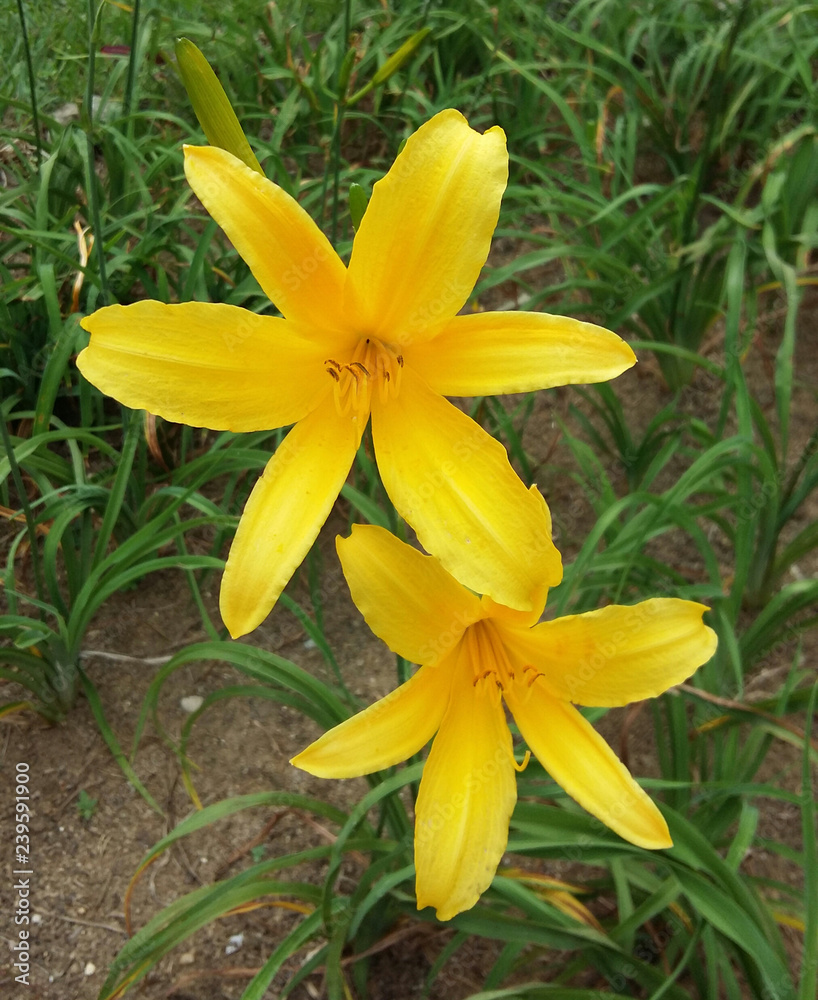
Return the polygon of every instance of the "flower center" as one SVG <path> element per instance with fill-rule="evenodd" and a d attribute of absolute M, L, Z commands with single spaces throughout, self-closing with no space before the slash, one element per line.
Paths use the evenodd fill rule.
<path fill-rule="evenodd" d="M 483 687 L 488 693 L 500 695 L 514 681 L 515 675 L 502 642 L 493 625 L 489 620 L 484 619 L 473 624 L 467 631 L 468 638 L 473 642 L 472 664 L 474 672 L 473 685 L 479 689 Z"/>
<path fill-rule="evenodd" d="M 359 341 L 349 360 L 345 362 L 328 357 L 324 362 L 327 373 L 335 382 L 335 401 L 340 416 L 351 414 L 364 425 L 370 413 L 373 393 L 377 387 L 380 401 L 385 403 L 390 393 L 399 392 L 401 373 L 404 363 L 402 355 L 376 339 L 368 337 Z"/>
<path fill-rule="evenodd" d="M 504 692 L 518 680 L 500 636 L 490 619 L 483 619 L 469 627 L 464 638 L 470 645 L 469 649 L 473 674 L 473 684 L 476 690 L 500 704 Z M 519 765 L 511 754 L 511 762 L 517 772 L 524 770 L 530 757 L 530 751 L 526 750 L 523 760 Z"/>

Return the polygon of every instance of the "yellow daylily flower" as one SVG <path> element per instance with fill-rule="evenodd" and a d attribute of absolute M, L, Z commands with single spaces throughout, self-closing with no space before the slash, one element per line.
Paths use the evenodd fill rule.
<path fill-rule="evenodd" d="M 220 430 L 256 431 L 296 424 L 259 479 L 245 508 L 227 563 L 221 590 L 221 614 L 233 637 L 249 632 L 263 620 L 316 538 L 346 478 L 370 414 L 376 459 L 388 495 L 422 542 L 462 583 L 511 607 L 529 610 L 538 599 L 537 588 L 559 582 L 562 564 L 545 525 L 542 500 L 529 493 L 513 471 L 504 448 L 444 396 L 497 394 L 611 379 L 635 363 L 631 349 L 612 332 L 572 319 L 537 313 L 505 312 L 459 315 L 486 260 L 507 178 L 505 135 L 497 126 L 480 135 L 456 110 L 442 111 L 411 136 L 386 176 L 376 184 L 346 267 L 316 224 L 290 195 L 223 149 L 185 146 L 185 173 L 194 192 L 228 236 L 283 317 L 261 316 L 236 306 L 192 302 L 170 305 L 149 301 L 100 309 L 81 323 L 92 335 L 77 364 L 88 380 L 129 407 L 144 409 L 173 421 Z"/>
<path fill-rule="evenodd" d="M 474 905 L 491 881 L 507 845 L 509 821 L 516 801 L 515 760 L 503 703 L 509 709 L 525 742 L 554 780 L 584 808 L 628 841 L 649 850 L 671 846 L 667 825 L 659 810 L 575 705 L 613 707 L 656 696 L 686 679 L 712 656 L 717 644 L 714 632 L 701 621 L 705 606 L 681 599 L 651 599 L 630 607 L 616 606 L 536 624 L 545 603 L 527 612 L 509 609 L 485 596 L 481 599 L 453 579 L 440 564 L 376 526 L 355 526 L 349 539 L 338 539 L 337 548 L 353 599 L 371 628 L 395 653 L 423 665 L 406 683 L 362 712 L 329 731 L 291 761 L 318 777 L 353 777 L 386 768 L 410 757 L 434 737 L 416 801 L 415 852 L 417 906 L 433 906 L 443 921 Z"/>

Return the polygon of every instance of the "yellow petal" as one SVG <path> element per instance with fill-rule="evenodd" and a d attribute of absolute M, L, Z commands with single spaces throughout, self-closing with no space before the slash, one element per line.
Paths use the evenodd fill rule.
<path fill-rule="evenodd" d="M 311 547 L 327 517 L 351 467 L 360 437 L 354 421 L 338 417 L 334 399 L 331 394 L 321 405 L 293 428 L 274 454 L 248 499 L 230 552 L 221 586 L 220 603 L 222 618 L 234 639 L 254 629 L 271 610 L 282 590 Z"/>
<path fill-rule="evenodd" d="M 77 358 L 78 367 L 90 382 L 128 407 L 147 410 L 169 420 L 219 430 L 245 431 L 266 430 L 293 423 L 310 411 L 329 390 L 321 347 L 295 335 L 292 326 L 280 318 L 259 316 L 247 310 L 223 304 L 189 303 L 170 305 L 148 300 L 131 305 L 105 307 L 82 320 L 82 327 L 91 333 L 90 345 Z"/>
<path fill-rule="evenodd" d="M 484 614 L 488 617 L 500 618 L 506 621 L 513 621 L 517 624 L 523 624 L 529 627 L 537 622 L 543 613 L 546 605 L 548 592 L 548 582 L 542 582 L 532 590 L 532 606 L 530 611 L 520 611 L 497 604 L 489 595 L 483 594 L 481 598 Z M 544 497 L 535 484 L 530 487 L 529 491 L 543 517 L 548 535 L 552 538 L 552 517 Z M 559 576 L 562 577 L 562 565 L 560 560 L 559 571 Z"/>
<path fill-rule="evenodd" d="M 531 611 L 520 611 L 498 604 L 486 595 L 482 595 L 481 601 L 484 617 L 510 624 L 515 627 L 528 629 L 537 622 L 542 612 L 539 601 Z"/>
<path fill-rule="evenodd" d="M 402 517 L 414 528 L 422 545 L 463 585 L 513 609 L 528 611 L 543 599 L 544 588 L 558 584 L 562 573 L 560 557 L 552 542 L 544 502 L 538 493 L 528 491 L 511 468 L 505 449 L 464 413 L 430 389 L 408 367 L 403 370 L 400 392 L 383 403 L 373 399 L 372 424 L 375 450 L 385 489 Z"/>
<path fill-rule="evenodd" d="M 328 334 L 342 330 L 341 308 L 346 269 L 323 233 L 298 203 L 279 187 L 247 166 L 227 151 L 214 147 L 185 146 L 185 172 L 189 183 L 204 206 L 225 232 L 264 290 L 285 317 L 299 323 L 318 341 L 328 344 L 332 339 Z"/>
<path fill-rule="evenodd" d="M 416 805 L 415 855 L 417 907 L 435 906 L 439 920 L 447 920 L 474 905 L 492 880 L 507 845 L 509 820 L 516 801 L 516 780 L 512 754 L 512 742 L 498 690 L 492 677 L 474 683 L 475 671 L 469 642 L 464 640 L 449 703 L 425 766 Z"/>
<path fill-rule="evenodd" d="M 394 344 L 407 344 L 436 323 L 454 316 L 467 300 L 487 257 L 508 173 L 505 134 L 496 126 L 482 135 L 470 128 L 461 113 L 449 109 L 436 115 L 411 136 L 386 176 L 375 184 L 370 203 L 355 238 L 348 274 L 347 305 L 366 333 Z"/>
<path fill-rule="evenodd" d="M 625 839 L 641 847 L 652 849 L 669 847 L 672 843 L 666 823 L 658 809 L 645 792 L 635 781 L 604 740 L 573 705 L 551 697 L 538 680 L 530 688 L 525 680 L 519 679 L 505 690 L 504 696 L 523 737 L 539 761 L 557 783 L 585 809 Z"/>
<path fill-rule="evenodd" d="M 636 359 L 630 347 L 615 334 L 603 328 L 571 318 L 531 312 L 485 312 L 454 317 L 433 340 L 405 347 L 405 361 L 418 371 L 432 388 L 444 395 L 471 396 L 530 391 L 564 385 L 605 381 L 614 378 L 635 364 Z"/>
<path fill-rule="evenodd" d="M 402 542 L 386 530 L 374 526 L 354 525 L 350 538 L 336 540 L 338 553 L 353 600 L 374 633 L 395 652 L 412 662 L 426 664 L 436 663 L 456 646 L 468 625 L 480 619 L 482 614 L 480 600 L 454 580 L 437 561 Z"/>
<path fill-rule="evenodd" d="M 419 751 L 432 737 L 437 730 L 448 703 L 452 680 L 451 663 L 445 661 L 435 667 L 423 667 L 409 680 L 381 700 L 332 729 L 291 760 L 292 764 L 318 777 L 325 778 L 346 778 L 371 773 L 401 762 Z"/>
<path fill-rule="evenodd" d="M 701 621 L 707 606 L 679 599 L 651 599 L 631 607 L 616 606 L 542 623 L 529 630 L 508 628 L 503 634 L 504 643 L 515 662 L 530 664 L 543 673 L 545 683 L 555 697 L 581 705 L 613 707 L 657 696 L 690 676 L 714 654 L 717 642 L 715 633 Z"/>

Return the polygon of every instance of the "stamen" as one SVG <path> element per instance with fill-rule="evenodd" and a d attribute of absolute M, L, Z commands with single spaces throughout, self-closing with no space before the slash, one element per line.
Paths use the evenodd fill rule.
<path fill-rule="evenodd" d="M 391 380 L 389 371 L 384 367 L 382 370 L 383 378 L 380 383 L 379 390 L 379 398 L 381 403 L 385 404 L 387 401 L 389 393 L 389 384 Z"/>
<path fill-rule="evenodd" d="M 526 749 L 525 755 L 523 760 L 519 765 L 516 761 L 512 755 L 512 762 L 514 767 L 516 771 L 521 772 L 525 770 L 529 762 L 531 755 L 531 751 Z"/>
<path fill-rule="evenodd" d="M 337 410 L 340 416 L 345 416 L 352 412 L 363 426 L 369 415 L 372 395 L 374 389 L 373 380 L 377 380 L 380 402 L 385 403 L 391 393 L 399 391 L 401 370 L 404 362 L 403 356 L 394 354 L 392 349 L 373 338 L 367 337 L 358 341 L 349 359 L 344 363 L 332 358 L 325 359 L 324 364 L 327 372 L 336 383 L 335 396 Z"/>

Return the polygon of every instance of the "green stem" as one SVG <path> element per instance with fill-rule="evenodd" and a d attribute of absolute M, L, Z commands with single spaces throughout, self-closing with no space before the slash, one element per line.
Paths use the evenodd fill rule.
<path fill-rule="evenodd" d="M 104 251 L 104 243 L 99 204 L 98 180 L 95 169 L 95 155 L 93 139 L 93 108 L 97 17 L 94 8 L 94 0 L 88 0 L 88 35 L 89 41 L 88 64 L 88 76 L 84 110 L 86 129 L 86 136 L 88 167 L 88 199 L 91 216 L 92 229 L 95 236 L 94 249 L 97 259 L 101 297 L 103 305 L 107 304 L 109 297 Z"/>
<path fill-rule="evenodd" d="M 28 73 L 31 104 L 37 154 L 36 162 L 38 166 L 42 161 L 42 148 L 36 92 L 35 79 L 23 7 L 22 0 L 17 0 L 17 5 Z"/>
<path fill-rule="evenodd" d="M 129 65 L 123 107 L 123 114 L 126 119 L 130 118 L 136 81 L 138 36 L 140 16 L 140 0 L 133 0 L 132 30 L 131 35 Z"/>
<path fill-rule="evenodd" d="M 343 69 L 347 50 L 349 46 L 351 19 L 351 0 L 345 0 L 344 9 L 342 44 L 339 50 L 337 98 L 335 127 L 333 135 L 331 156 L 332 160 L 333 182 L 331 236 L 333 246 L 337 244 L 338 230 L 340 174 L 341 132 L 345 108 L 345 98 L 346 82 L 343 78 Z"/>
<path fill-rule="evenodd" d="M 337 108 L 335 129 L 332 144 L 333 178 L 331 232 L 331 241 L 333 246 L 337 246 L 340 190 L 339 176 L 340 172 L 340 137 L 344 106 L 339 102 Z"/>
<path fill-rule="evenodd" d="M 27 528 L 35 586 L 38 598 L 41 604 L 45 604 L 45 589 L 43 584 L 42 571 L 38 546 L 35 521 L 29 504 L 19 466 L 17 462 L 3 410 L 0 406 L 0 436 L 8 458 L 11 473 L 18 495 L 20 505 L 23 512 Z M 40 611 L 40 618 L 44 621 L 46 616 L 41 606 Z"/>

